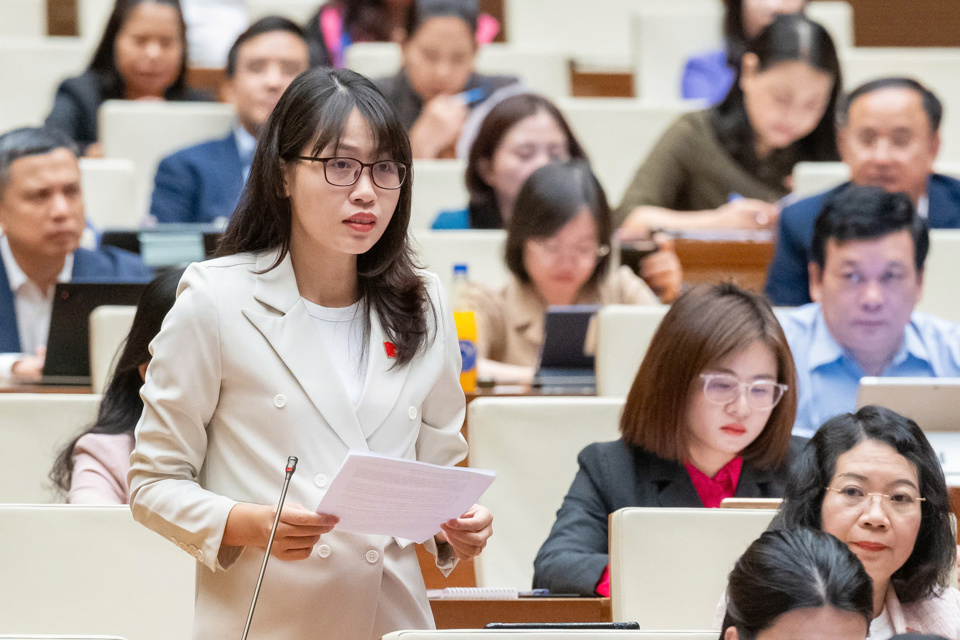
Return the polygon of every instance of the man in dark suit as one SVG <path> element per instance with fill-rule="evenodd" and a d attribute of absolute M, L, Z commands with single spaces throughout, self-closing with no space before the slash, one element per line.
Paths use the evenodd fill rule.
<path fill-rule="evenodd" d="M 78 248 L 85 225 L 77 147 L 71 139 L 58 131 L 23 127 L 0 136 L 0 318 L 0 377 L 35 378 L 42 370 L 56 282 L 99 281 L 111 282 L 146 281 L 153 275 L 135 255 L 110 247 L 95 251 Z"/>
<path fill-rule="evenodd" d="M 851 182 L 798 202 L 782 211 L 778 225 L 777 247 L 768 272 L 765 292 L 774 305 L 795 306 L 810 303 L 808 268 L 815 220 L 830 199 L 850 185 L 879 186 L 889 192 L 906 192 L 921 215 L 927 218 L 930 228 L 960 228 L 960 181 L 932 172 L 940 145 L 939 127 L 943 112 L 942 105 L 935 95 L 916 81 L 904 78 L 886 78 L 864 84 L 849 94 L 840 108 L 838 143 L 842 159 L 851 168 Z"/>
<path fill-rule="evenodd" d="M 309 66 L 309 52 L 304 33 L 299 26 L 284 18 L 273 16 L 258 20 L 239 36 L 228 54 L 224 97 L 237 108 L 237 124 L 225 138 L 205 142 L 179 151 L 161 161 L 156 174 L 150 213 L 159 223 L 208 223 L 230 217 L 237 203 L 249 172 L 259 133 L 280 97 L 291 81 Z"/>

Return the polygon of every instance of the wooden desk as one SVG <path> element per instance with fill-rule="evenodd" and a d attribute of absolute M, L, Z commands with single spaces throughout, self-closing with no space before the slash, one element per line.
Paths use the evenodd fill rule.
<path fill-rule="evenodd" d="M 676 252 L 684 271 L 684 281 L 689 284 L 710 283 L 731 280 L 743 287 L 755 291 L 762 291 L 768 268 L 773 256 L 774 242 L 709 241 L 685 239 L 676 239 L 675 244 Z"/>
<path fill-rule="evenodd" d="M 88 394 L 92 393 L 92 388 L 88 386 L 61 386 L 19 383 L 14 382 L 10 380 L 0 380 L 0 393 L 61 394 Z"/>
<path fill-rule="evenodd" d="M 463 629 L 482 628 L 489 622 L 612 622 L 612 610 L 609 598 L 520 598 L 506 600 L 431 599 L 430 603 L 438 629 Z"/>

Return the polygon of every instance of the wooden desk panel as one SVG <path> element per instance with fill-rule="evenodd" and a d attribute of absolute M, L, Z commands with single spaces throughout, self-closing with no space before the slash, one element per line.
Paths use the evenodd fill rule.
<path fill-rule="evenodd" d="M 752 242 L 708 241 L 677 239 L 675 242 L 676 252 L 684 270 L 684 281 L 689 284 L 710 283 L 731 280 L 743 287 L 755 291 L 762 291 L 768 268 L 773 256 L 774 248 L 773 242 Z"/>
<path fill-rule="evenodd" d="M 520 598 L 507 600 L 430 599 L 430 602 L 438 629 L 465 629 L 482 628 L 490 622 L 612 622 L 612 610 L 609 598 Z"/>

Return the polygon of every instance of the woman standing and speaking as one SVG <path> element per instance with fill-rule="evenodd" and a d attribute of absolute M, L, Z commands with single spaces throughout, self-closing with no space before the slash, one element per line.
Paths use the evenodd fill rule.
<path fill-rule="evenodd" d="M 138 428 L 130 478 L 133 516 L 193 555 L 199 563 L 194 639 L 240 637 L 273 521 L 287 455 L 300 457 L 271 552 L 280 561 L 270 564 L 249 637 L 291 640 L 312 637 L 367 640 L 397 629 L 432 627 L 433 623 L 414 547 L 410 540 L 338 532 L 336 517 L 313 512 L 350 449 L 449 465 L 465 457 L 466 445 L 460 434 L 465 404 L 459 384 L 460 354 L 452 314 L 436 276 L 414 269 L 407 233 L 411 202 L 411 146 L 397 114 L 370 82 L 352 71 L 317 68 L 298 76 L 280 99 L 261 136 L 246 189 L 228 228 L 217 259 L 189 267 L 180 284 L 179 297 L 155 341 L 143 391 L 144 413 Z M 477 555 L 491 533 L 492 516 L 476 505 L 426 543 L 442 569 L 450 570 L 456 558 Z"/>

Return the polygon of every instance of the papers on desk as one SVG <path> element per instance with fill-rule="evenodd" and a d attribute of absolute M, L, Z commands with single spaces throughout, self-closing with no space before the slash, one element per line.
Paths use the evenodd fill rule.
<path fill-rule="evenodd" d="M 739 229 L 686 229 L 669 231 L 670 235 L 678 239 L 708 242 L 748 242 L 765 243 L 773 241 L 773 232 L 769 230 Z"/>
<path fill-rule="evenodd" d="M 474 504 L 494 480 L 495 471 L 441 466 L 410 460 L 392 458 L 374 453 L 350 451 L 316 510 L 320 513 L 333 514 L 341 519 L 335 530 L 364 534 L 395 536 L 421 543 L 440 531 L 440 524 L 461 515 Z"/>

